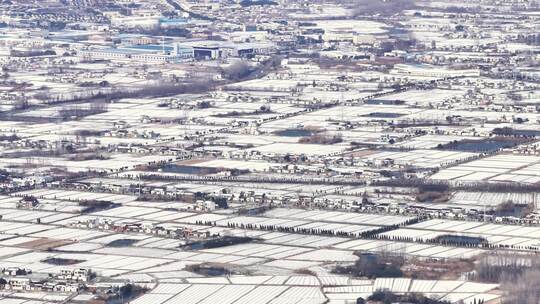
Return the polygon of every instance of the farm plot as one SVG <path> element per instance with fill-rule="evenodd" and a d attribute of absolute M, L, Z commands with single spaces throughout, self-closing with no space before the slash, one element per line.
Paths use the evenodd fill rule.
<path fill-rule="evenodd" d="M 429 134 L 422 136 L 418 137 L 408 140 L 396 143 L 397 146 L 402 147 L 408 149 L 418 149 L 416 150 L 432 149 L 436 148 L 440 145 L 444 145 L 454 141 L 469 140 L 478 139 L 474 137 L 457 136 L 453 135 L 433 135 Z"/>
<path fill-rule="evenodd" d="M 449 246 L 445 246 L 430 244 L 418 244 L 405 242 L 382 240 L 354 240 L 342 243 L 332 246 L 335 248 L 376 253 L 385 252 L 403 253 L 407 255 L 426 258 L 426 257 L 439 259 L 442 258 L 467 258 L 476 256 L 484 252 L 484 250 L 472 248 L 460 248 Z"/>
<path fill-rule="evenodd" d="M 331 211 L 313 210 L 308 211 L 300 209 L 293 209 L 277 208 L 266 212 L 264 215 L 268 217 L 279 218 L 286 218 L 304 220 L 324 221 L 331 222 L 354 224 L 372 225 L 383 226 L 400 225 L 413 218 L 414 217 L 384 215 L 362 214 L 346 212 Z"/>
<path fill-rule="evenodd" d="M 531 250 L 538 251 L 540 248 L 540 227 L 525 227 L 521 226 L 487 223 L 454 221 L 437 219 L 411 225 L 406 228 L 392 231 L 386 234 L 400 237 L 413 235 L 418 237 L 418 239 L 428 239 L 430 236 L 446 234 L 467 236 L 485 238 L 491 245 L 498 245 L 505 248 L 511 248 L 521 250 Z"/>
<path fill-rule="evenodd" d="M 524 204 L 522 205 L 532 204 L 536 205 L 536 204 L 540 203 L 540 195 L 537 193 L 501 193 L 479 192 L 468 192 L 460 191 L 453 194 L 449 202 L 453 204 L 465 205 L 480 206 L 486 206 L 493 207 L 505 202 L 511 201 L 517 204 Z"/>
<path fill-rule="evenodd" d="M 475 153 L 454 151 L 415 150 L 402 152 L 381 152 L 369 155 L 366 159 L 367 163 L 377 164 L 390 159 L 392 160 L 394 164 L 404 166 L 411 166 L 423 168 L 437 168 L 452 165 L 475 157 L 479 154 Z"/>
<path fill-rule="evenodd" d="M 436 180 L 476 181 L 482 181 L 509 182 L 536 183 L 540 181 L 540 157 L 520 155 L 497 155 L 469 162 L 456 166 L 442 170 L 430 177 Z"/>
<path fill-rule="evenodd" d="M 227 226 L 233 226 L 241 228 L 250 228 L 262 229 L 265 227 L 273 227 L 273 229 L 278 229 L 283 228 L 292 233 L 296 232 L 309 231 L 315 233 L 319 232 L 330 233 L 337 235 L 342 234 L 353 236 L 359 236 L 361 233 L 370 231 L 381 227 L 349 224 L 341 224 L 315 221 L 301 220 L 294 220 L 259 217 L 253 217 L 237 216 L 239 217 L 228 218 L 216 221 L 218 225 Z"/>
<path fill-rule="evenodd" d="M 89 201 L 96 200 L 108 201 L 121 204 L 137 200 L 137 196 L 115 194 L 107 193 L 88 192 L 78 191 L 64 190 L 52 189 L 35 189 L 16 193 L 13 195 L 20 197 L 28 195 L 33 196 L 39 199 L 58 199 L 70 201 Z"/>
<path fill-rule="evenodd" d="M 419 280 L 404 278 L 381 278 L 374 280 L 351 280 L 345 277 L 334 276 L 330 277 L 296 276 L 254 276 L 252 281 L 243 276 L 231 276 L 227 278 L 209 279 L 186 278 L 187 283 L 162 283 L 148 293 L 131 302 L 136 304 L 199 303 L 216 303 L 243 304 L 260 303 L 264 304 L 289 303 L 324 303 L 329 299 L 348 301 L 355 301 L 360 295 L 367 297 L 377 290 L 387 290 L 397 293 L 422 293 L 431 295 L 437 298 L 448 298 L 453 304 L 465 298 L 467 303 L 472 303 L 474 299 L 494 299 L 501 297 L 492 291 L 497 288 L 497 284 L 472 283 L 463 281 Z"/>

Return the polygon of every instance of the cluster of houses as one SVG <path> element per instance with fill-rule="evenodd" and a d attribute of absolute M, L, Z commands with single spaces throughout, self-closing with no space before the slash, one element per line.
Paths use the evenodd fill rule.
<path fill-rule="evenodd" d="M 92 274 L 91 270 L 86 268 L 66 269 L 62 269 L 59 274 L 57 274 L 44 278 L 30 278 L 31 271 L 27 269 L 13 268 L 6 268 L 1 273 L 7 277 L 0 278 L 0 289 L 23 292 L 34 291 L 39 291 L 65 293 L 71 293 L 78 292 L 85 289 L 85 284 L 90 281 Z"/>
<path fill-rule="evenodd" d="M 520 225 L 540 225 L 540 213 L 536 212 L 532 212 L 524 217 L 508 216 L 497 216 L 493 210 L 480 210 L 477 208 L 465 208 L 457 206 L 451 206 L 440 204 L 424 204 L 408 202 L 377 202 L 365 201 L 363 202 L 352 202 L 351 209 L 361 212 L 378 213 L 386 213 L 406 215 L 414 215 L 423 218 L 432 218 L 458 220 L 468 220 Z"/>
<path fill-rule="evenodd" d="M 116 223 L 109 219 L 97 217 L 99 218 L 90 218 L 85 220 L 73 221 L 69 222 L 69 226 L 78 228 L 104 230 L 107 231 L 112 231 L 118 233 L 140 233 L 154 235 L 166 238 L 183 239 L 203 239 L 220 236 L 217 234 L 213 234 L 208 230 L 205 229 L 201 230 L 195 230 L 190 227 L 182 227 L 176 226 L 166 227 L 162 225 L 151 223 Z"/>
<path fill-rule="evenodd" d="M 316 195 L 305 193 L 293 193 L 258 191 L 249 191 L 233 192 L 232 189 L 224 188 L 207 194 L 215 197 L 224 199 L 231 203 L 238 203 L 254 205 L 270 205 L 274 206 L 285 205 L 303 208 L 310 208 L 317 207 L 325 209 L 340 210 L 369 213 L 385 213 L 407 215 L 413 215 L 422 217 L 461 220 L 478 220 L 490 222 L 523 225 L 540 225 L 540 214 L 532 213 L 526 217 L 520 218 L 512 216 L 497 216 L 490 210 L 483 210 L 473 207 L 467 208 L 445 204 L 437 204 L 421 203 L 404 199 L 398 201 L 393 199 L 369 199 L 356 195 L 343 195 L 321 192 Z M 69 224 L 73 227 L 106 230 L 121 232 L 127 232 L 142 233 L 182 239 L 196 239 L 212 237 L 207 231 L 195 231 L 186 227 L 165 227 L 157 225 L 134 223 L 114 223 L 110 220 L 94 218 L 81 222 L 73 222 Z M 115 189 L 107 189 L 112 192 L 127 193 L 135 191 L 144 194 L 170 195 L 170 196 L 191 194 L 184 189 L 174 189 L 173 185 L 156 187 L 146 185 L 141 187 L 129 186 L 132 191 L 127 191 L 126 185 L 118 185 Z M 217 210 L 217 205 L 214 201 L 197 199 L 192 203 L 186 203 L 183 210 L 204 212 Z M 98 185 L 95 184 L 74 184 L 91 190 Z M 106 187 L 114 187 L 114 183 L 109 183 Z"/>
<path fill-rule="evenodd" d="M 33 196 L 25 196 L 19 200 L 16 204 L 16 208 L 21 209 L 33 209 L 38 208 L 40 204 L 38 200 L 38 199 Z"/>
<path fill-rule="evenodd" d="M 26 275 L 31 273 L 33 272 L 29 269 L 26 269 L 18 267 L 6 267 L 8 268 L 3 268 L 0 272 L 2 275 L 7 276 L 13 276 Z"/>

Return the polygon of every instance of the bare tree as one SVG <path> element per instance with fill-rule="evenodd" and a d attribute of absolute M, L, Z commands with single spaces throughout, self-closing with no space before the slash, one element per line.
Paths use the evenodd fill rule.
<path fill-rule="evenodd" d="M 238 61 L 225 68 L 224 68 L 223 72 L 225 77 L 230 80 L 234 81 L 238 81 L 248 77 L 253 71 L 253 70 L 250 66 L 250 65 L 243 61 Z"/>

